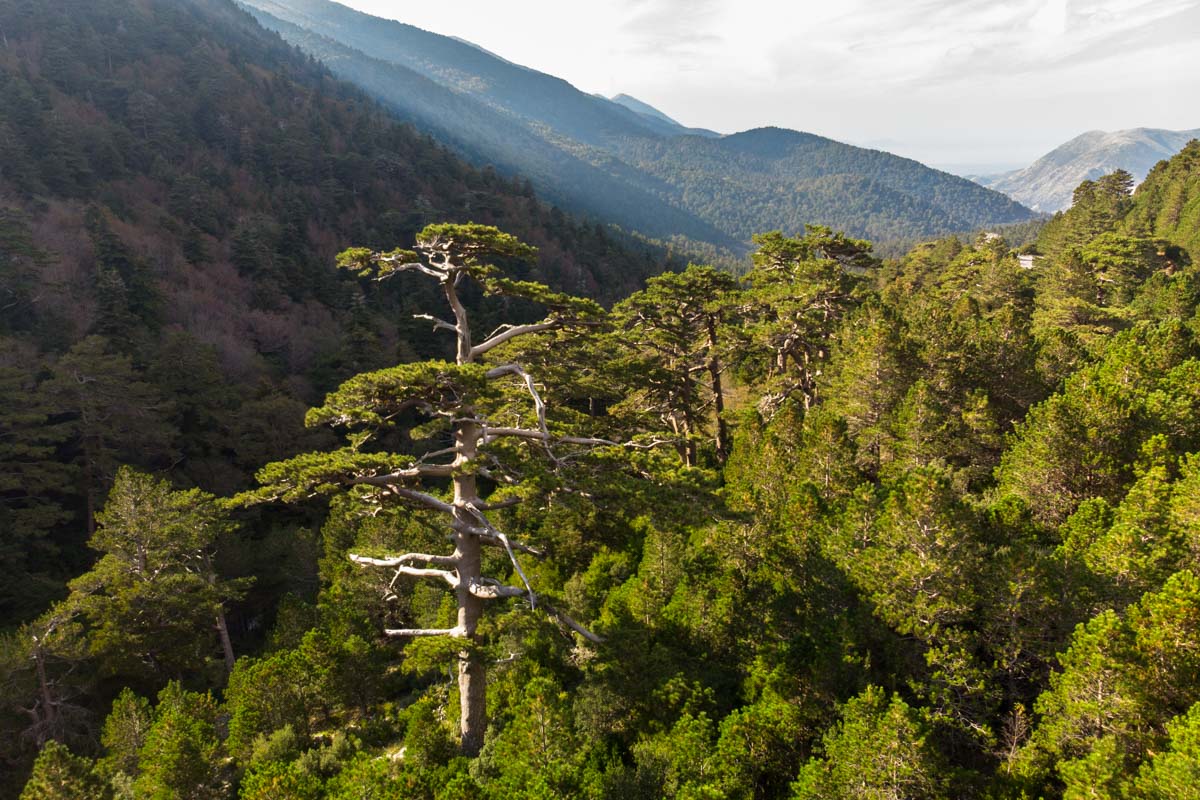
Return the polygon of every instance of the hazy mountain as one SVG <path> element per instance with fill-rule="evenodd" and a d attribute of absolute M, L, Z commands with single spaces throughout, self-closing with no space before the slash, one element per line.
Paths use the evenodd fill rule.
<path fill-rule="evenodd" d="M 441 84 L 404 65 L 367 56 L 332 39 L 254 8 L 248 9 L 264 25 L 326 64 L 338 77 L 353 82 L 383 102 L 398 117 L 423 130 L 476 163 L 490 165 L 504 174 L 528 179 L 543 197 L 553 202 L 657 239 L 681 236 L 731 251 L 738 248 L 737 241 L 691 213 L 663 202 L 653 187 L 645 187 L 645 176 L 598 149 L 577 143 L 565 148 L 501 107 Z M 622 108 L 622 114 L 636 115 Z"/>
<path fill-rule="evenodd" d="M 999 191 L 1038 211 L 1051 213 L 1070 207 L 1075 187 L 1081 183 L 1121 169 L 1129 171 L 1139 183 L 1159 161 L 1170 158 L 1180 151 L 1187 142 L 1200 136 L 1200 129 L 1180 131 L 1145 128 L 1137 128 L 1115 132 L 1091 131 L 1076 137 L 1043 156 L 1026 168 L 997 175 L 974 177 L 980 184 Z"/>
<path fill-rule="evenodd" d="M 806 222 L 824 224 L 876 240 L 921 237 L 1028 219 L 1030 211 L 1004 196 L 972 182 L 881 151 L 862 149 L 810 134 L 767 128 L 723 137 L 710 131 L 689 129 L 649 105 L 623 94 L 611 100 L 579 91 L 564 80 L 517 65 L 461 40 L 367 15 L 326 0 L 242 0 L 260 22 L 330 66 L 335 73 L 364 87 L 402 117 L 456 148 L 477 164 L 490 164 L 506 174 L 527 176 L 538 191 L 556 202 L 656 239 L 686 239 L 691 250 L 742 253 L 752 233 L 767 229 L 801 230 Z"/>
<path fill-rule="evenodd" d="M 688 128 L 654 107 L 627 94 L 621 93 L 609 99 L 613 102 L 631 110 L 640 115 L 648 118 L 652 121 L 663 122 L 676 128 L 679 134 L 692 134 L 710 137 L 720 137 L 718 133 L 702 128 Z"/>
<path fill-rule="evenodd" d="M 446 87 L 533 122 L 541 123 L 584 144 L 603 144 L 613 137 L 651 134 L 668 126 L 653 122 L 618 104 L 576 90 L 567 81 L 514 64 L 462 40 L 425 31 L 416 27 L 374 17 L 326 0 L 244 0 L 247 5 L 314 32 L 380 60 L 406 67 Z"/>

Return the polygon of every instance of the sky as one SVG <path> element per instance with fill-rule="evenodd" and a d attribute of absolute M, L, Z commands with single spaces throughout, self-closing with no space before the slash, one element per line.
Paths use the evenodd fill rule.
<path fill-rule="evenodd" d="M 339 0 L 359 10 L 467 40 L 519 64 L 561 77 L 586 92 L 633 95 L 685 124 L 726 133 L 774 124 L 893 152 L 962 174 L 1020 167 L 1086 130 L 1149 127 L 1180 129 L 1200 128 L 1200 0 L 503 0 Z"/>

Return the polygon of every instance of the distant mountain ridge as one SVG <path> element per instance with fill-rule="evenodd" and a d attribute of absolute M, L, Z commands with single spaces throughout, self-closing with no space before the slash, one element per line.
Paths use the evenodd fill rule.
<path fill-rule="evenodd" d="M 693 252 L 739 255 L 746 252 L 751 234 L 776 228 L 795 233 L 808 223 L 823 224 L 878 241 L 931 236 L 1030 219 L 1032 212 L 1008 198 L 972 182 L 884 152 L 864 149 L 805 133 L 766 128 L 727 136 L 685 127 L 653 107 L 625 94 L 609 99 L 579 91 L 564 80 L 510 62 L 464 41 L 361 13 L 327 0 L 240 0 L 261 23 L 325 63 L 339 76 L 360 85 L 400 116 L 454 147 L 477 164 L 491 164 L 505 174 L 527 176 L 539 193 L 561 205 L 655 239 L 673 241 Z"/>
<path fill-rule="evenodd" d="M 1127 170 L 1140 183 L 1158 162 L 1173 157 L 1192 139 L 1200 138 L 1200 129 L 1175 131 L 1149 128 L 1138 128 L 1111 132 L 1090 131 L 1072 139 L 1043 156 L 1028 167 L 998 175 L 974 177 L 980 184 L 1004 193 L 1035 210 L 1050 213 L 1070 207 L 1075 188 L 1085 180 L 1091 180 L 1119 169 Z"/>
<path fill-rule="evenodd" d="M 653 121 L 665 123 L 675 127 L 680 135 L 692 134 L 714 138 L 718 138 L 722 135 L 710 130 L 701 128 L 688 128 L 656 108 L 642 101 L 627 94 L 622 93 L 606 99 L 625 107 Z"/>

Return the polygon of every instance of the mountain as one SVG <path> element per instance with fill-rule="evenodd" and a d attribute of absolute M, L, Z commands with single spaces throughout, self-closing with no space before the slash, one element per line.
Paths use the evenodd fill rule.
<path fill-rule="evenodd" d="M 495 104 L 430 78 L 435 72 L 368 56 L 316 32 L 247 6 L 264 26 L 273 30 L 328 66 L 338 76 L 359 86 L 386 105 L 395 116 L 428 133 L 474 163 L 493 167 L 503 174 L 529 180 L 545 199 L 661 240 L 679 235 L 728 249 L 736 247 L 736 242 L 693 214 L 664 204 L 653 190 L 642 185 L 638 174 L 595 149 L 579 144 L 567 149 Z M 493 58 L 473 46 L 447 39 L 444 44 L 458 54 L 504 65 L 505 71 L 524 72 L 523 68 Z M 635 113 L 603 100 L 620 111 L 616 123 L 639 125 Z"/>
<path fill-rule="evenodd" d="M 1138 128 L 1113 132 L 1089 131 L 1056 148 L 1025 168 L 998 175 L 975 177 L 980 184 L 1004 193 L 1016 200 L 1038 211 L 1050 213 L 1066 209 L 1071 205 L 1074 190 L 1081 183 L 1121 169 L 1129 171 L 1139 183 L 1159 161 L 1170 158 L 1181 150 L 1187 142 L 1200 136 L 1200 129 L 1179 131 L 1145 128 Z"/>
<path fill-rule="evenodd" d="M 627 94 L 621 93 L 609 99 L 613 102 L 631 110 L 648 119 L 673 126 L 679 134 L 692 134 L 709 137 L 717 137 L 721 135 L 709 130 L 700 128 L 688 128 L 654 107 Z"/>
<path fill-rule="evenodd" d="M 823 224 L 876 240 L 929 236 L 1030 219 L 1033 213 L 1010 199 L 966 180 L 884 152 L 859 148 L 814 135 L 771 128 L 724 136 L 688 129 L 640 100 L 620 95 L 612 100 L 582 92 L 563 80 L 504 60 L 464 41 L 364 14 L 327 0 L 241 0 L 262 24 L 328 65 L 338 75 L 361 85 L 400 116 L 444 141 L 477 164 L 489 164 L 505 174 L 527 176 L 538 191 L 560 204 L 657 240 L 673 240 L 705 252 L 744 253 L 751 234 L 775 228 L 798 232 L 807 223 Z"/>

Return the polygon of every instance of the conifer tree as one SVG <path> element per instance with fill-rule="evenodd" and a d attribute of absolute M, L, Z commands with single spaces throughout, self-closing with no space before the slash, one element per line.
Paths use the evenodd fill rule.
<path fill-rule="evenodd" d="M 86 523 L 89 536 L 94 530 L 94 512 L 122 463 L 136 463 L 144 467 L 166 465 L 174 454 L 173 443 L 177 433 L 164 419 L 168 406 L 151 385 L 145 382 L 129 357 L 115 353 L 110 342 L 99 336 L 90 336 L 78 342 L 58 362 L 46 388 L 57 393 L 60 411 L 67 413 L 61 429 L 75 453 L 80 475 L 79 494 L 86 498 Z"/>
<path fill-rule="evenodd" d="M 103 510 L 97 516 L 98 527 L 88 544 L 103 554 L 94 567 L 71 582 L 72 594 L 66 602 L 76 604 L 86 616 L 91 651 L 105 660 L 111 670 L 136 674 L 148 668 L 152 675 L 180 676 L 204 666 L 207 654 L 220 651 L 227 672 L 233 670 L 234 656 L 225 615 L 225 605 L 239 596 L 245 582 L 221 580 L 213 563 L 217 541 L 232 528 L 212 496 L 198 490 L 172 491 L 167 482 L 121 467 Z"/>
<path fill-rule="evenodd" d="M 94 772 L 88 759 L 74 755 L 66 746 L 52 740 L 42 749 L 34 766 L 34 771 L 20 796 L 20 800 L 104 800 L 112 794 Z"/>
<path fill-rule="evenodd" d="M 633 395 L 626 402 L 651 410 L 678 438 L 683 461 L 690 466 L 696 463 L 696 439 L 702 434 L 706 416 L 713 418 L 712 437 L 718 460 L 726 460 L 730 445 L 728 424 L 724 417 L 725 405 L 724 373 L 726 366 L 724 343 L 725 325 L 736 305 L 736 281 L 732 275 L 706 266 L 691 265 L 683 273 L 666 273 L 648 280 L 647 287 L 616 306 L 613 313 L 616 324 L 623 329 L 624 338 L 636 353 L 630 379 Z"/>
<path fill-rule="evenodd" d="M 809 225 L 804 236 L 789 238 L 777 231 L 754 237 L 759 249 L 752 256 L 755 267 L 747 277 L 753 287 L 747 292 L 744 308 L 748 321 L 747 330 L 752 342 L 741 369 L 749 378 L 761 383 L 760 411 L 774 413 L 788 397 L 797 396 L 807 409 L 815 399 L 818 378 L 831 353 L 832 339 L 845 316 L 861 302 L 862 275 L 877 266 L 868 242 L 848 238 L 825 227 Z"/>
<path fill-rule="evenodd" d="M 472 756 L 481 749 L 486 728 L 486 677 L 484 660 L 476 648 L 485 602 L 522 597 L 588 639 L 599 639 L 537 595 L 520 564 L 521 555 L 541 555 L 537 549 L 510 538 L 491 521 L 488 512 L 520 501 L 514 492 L 499 500 L 489 497 L 492 487 L 518 483 L 511 465 L 540 459 L 552 469 L 575 459 L 584 449 L 614 445 L 610 441 L 572 432 L 563 416 L 547 406 L 536 379 L 519 364 L 499 356 L 505 344 L 523 337 L 597 323 L 602 311 L 596 303 L 552 292 L 544 285 L 505 278 L 491 260 L 529 259 L 536 252 L 513 237 L 489 226 L 441 224 L 427 227 L 417 236 L 416 251 L 375 252 L 358 247 L 340 255 L 338 265 L 378 280 L 411 271 L 436 281 L 451 311 L 451 320 L 419 315 L 453 336 L 456 359 L 405 364 L 353 377 L 326 398 L 325 405 L 308 412 L 308 425 L 331 424 L 349 428 L 347 447 L 332 453 L 313 453 L 269 465 L 258 474 L 263 487 L 250 498 L 291 501 L 347 490 L 369 507 L 392 502 L 445 516 L 454 548 L 451 554 L 404 553 L 377 557 L 354 553 L 349 558 L 360 566 L 393 569 L 395 576 L 429 578 L 451 587 L 457 604 L 456 624 L 447 628 L 397 628 L 384 631 L 394 637 L 445 636 L 457 643 L 461 749 Z M 487 337 L 477 337 L 463 296 L 473 281 L 488 295 L 531 301 L 549 309 L 543 320 L 524 324 L 502 324 Z M 417 457 L 380 450 L 396 428 L 417 416 L 430 423 L 408 433 L 414 438 L 441 436 L 443 441 Z M 497 548 L 509 558 L 516 586 L 483 574 L 483 548 Z M 439 487 L 449 483 L 449 496 L 440 496 Z"/>

